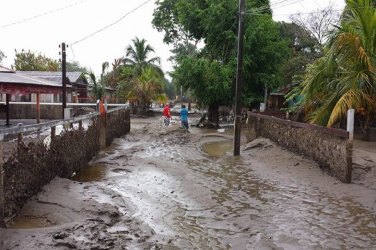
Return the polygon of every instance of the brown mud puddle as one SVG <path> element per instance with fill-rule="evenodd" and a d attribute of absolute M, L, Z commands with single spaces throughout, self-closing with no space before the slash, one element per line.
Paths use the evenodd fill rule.
<path fill-rule="evenodd" d="M 29 215 L 22 215 L 24 216 L 19 216 L 15 218 L 13 223 L 7 228 L 12 229 L 27 229 L 42 228 L 54 226 L 54 223 L 53 223 L 46 218 L 44 217 L 40 217 Z"/>

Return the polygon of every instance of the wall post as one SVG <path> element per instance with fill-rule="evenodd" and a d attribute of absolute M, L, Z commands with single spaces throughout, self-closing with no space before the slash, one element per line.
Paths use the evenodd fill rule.
<path fill-rule="evenodd" d="M 349 134 L 349 137 L 346 146 L 346 160 L 347 164 L 345 172 L 344 182 L 347 183 L 351 183 L 352 175 L 352 161 L 353 147 L 354 127 L 354 122 L 355 110 L 353 109 L 349 109 L 347 113 L 347 130 Z"/>

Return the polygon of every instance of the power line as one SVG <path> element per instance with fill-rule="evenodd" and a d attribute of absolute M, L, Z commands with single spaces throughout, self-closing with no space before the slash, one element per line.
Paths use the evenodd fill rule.
<path fill-rule="evenodd" d="M 322 10 L 320 11 L 304 12 L 288 13 L 274 14 L 272 15 L 281 16 L 289 16 L 295 14 L 300 15 L 304 15 L 317 14 L 322 13 L 326 10 Z M 333 9 L 334 12 L 341 12 L 344 10 L 342 9 Z"/>
<path fill-rule="evenodd" d="M 261 14 L 263 11 L 271 9 L 273 6 L 273 9 L 276 9 L 284 7 L 301 2 L 302 0 L 296 0 L 291 2 L 287 2 L 290 0 L 281 0 L 276 2 L 271 4 L 272 5 L 265 5 L 257 8 L 253 8 L 249 10 L 248 10 L 244 13 L 251 14 Z"/>
<path fill-rule="evenodd" d="M 37 15 L 30 17 L 14 22 L 4 25 L 0 26 L 0 28 L 5 28 L 16 25 L 32 20 L 48 15 L 52 14 L 59 11 L 73 7 L 87 1 L 88 0 L 82 0 L 75 3 L 59 8 L 47 11 Z"/>
<path fill-rule="evenodd" d="M 139 9 L 143 6 L 152 1 L 153 0 L 148 0 L 139 5 L 135 8 L 125 14 L 117 20 L 110 24 L 105 26 L 102 28 L 86 36 L 81 39 L 74 42 L 69 45 L 72 46 L 81 42 L 103 31 L 118 23 L 128 16 L 129 15 Z"/>

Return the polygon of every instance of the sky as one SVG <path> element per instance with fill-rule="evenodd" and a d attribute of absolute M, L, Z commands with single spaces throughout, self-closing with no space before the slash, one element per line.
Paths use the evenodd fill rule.
<path fill-rule="evenodd" d="M 81 65 L 93 70 L 99 76 L 102 63 L 106 61 L 111 63 L 117 58 L 125 56 L 125 49 L 135 37 L 144 38 L 155 50 L 155 56 L 161 57 L 161 67 L 165 72 L 172 71 L 172 66 L 168 59 L 171 55 L 171 47 L 163 43 L 163 34 L 154 29 L 151 24 L 153 11 L 155 7 L 155 0 L 46 0 L 3 0 L 0 4 L 1 8 L 0 23 L 0 50 L 8 57 L 3 60 L 3 66 L 10 67 L 14 60 L 15 51 L 29 50 L 57 60 L 60 58 L 59 51 L 59 45 L 63 42 L 70 45 L 67 50 L 67 61 L 78 61 Z M 344 0 L 271 0 L 271 6 L 273 10 L 273 19 L 277 21 L 288 21 L 291 14 L 299 12 L 306 13 L 327 7 L 331 3 L 340 11 L 345 5 Z M 103 28 L 103 30 L 91 36 L 85 40 L 80 40 Z"/>

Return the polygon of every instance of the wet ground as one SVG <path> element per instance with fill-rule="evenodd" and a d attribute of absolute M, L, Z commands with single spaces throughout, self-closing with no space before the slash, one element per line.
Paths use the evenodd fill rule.
<path fill-rule="evenodd" d="M 57 178 L 29 203 L 9 229 L 0 231 L 0 249 L 204 249 L 376 249 L 376 190 L 369 186 L 353 184 L 343 184 L 322 172 L 315 163 L 280 148 L 268 140 L 258 139 L 245 145 L 244 139 L 240 158 L 232 156 L 232 131 L 219 132 L 212 130 L 191 129 L 190 133 L 173 126 L 165 128 L 156 120 L 144 120 L 133 120 L 130 134 L 117 140 L 94 160 L 88 168 L 73 176 L 71 180 Z"/>

